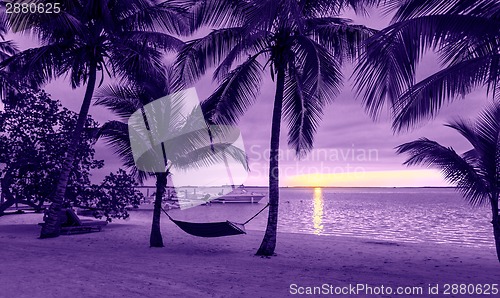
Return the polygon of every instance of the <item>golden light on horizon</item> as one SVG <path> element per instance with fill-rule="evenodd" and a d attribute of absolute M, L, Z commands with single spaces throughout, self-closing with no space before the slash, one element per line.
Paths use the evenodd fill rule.
<path fill-rule="evenodd" d="M 319 235 L 323 232 L 324 227 L 322 222 L 323 220 L 323 205 L 324 207 L 323 200 L 322 190 L 319 186 L 314 189 L 313 202 L 313 218 L 314 234 Z"/>
<path fill-rule="evenodd" d="M 288 186 L 324 187 L 401 187 L 424 186 L 447 186 L 439 171 L 430 169 L 424 170 L 405 170 L 389 171 L 355 172 L 333 174 L 325 173 L 299 175 L 286 177 L 285 184 Z"/>

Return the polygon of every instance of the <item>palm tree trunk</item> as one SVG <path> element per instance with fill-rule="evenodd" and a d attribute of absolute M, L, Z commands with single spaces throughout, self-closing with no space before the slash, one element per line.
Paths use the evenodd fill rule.
<path fill-rule="evenodd" d="M 270 152 L 269 181 L 269 209 L 267 225 L 263 240 L 256 254 L 262 256 L 270 256 L 274 254 L 276 245 L 277 229 L 278 215 L 279 193 L 279 143 L 281 124 L 283 100 L 285 77 L 285 72 L 283 68 L 278 70 L 277 79 L 272 121 L 271 133 Z"/>
<path fill-rule="evenodd" d="M 1 194 L 3 200 L 1 204 L 0 205 L 0 215 L 2 215 L 5 210 L 13 205 L 16 201 L 11 192 L 10 193 L 10 188 L 12 180 L 12 174 L 10 170 L 5 173 L 5 174 L 3 178 L 0 182 Z"/>
<path fill-rule="evenodd" d="M 157 173 L 156 176 L 157 180 L 156 181 L 156 190 L 154 206 L 152 224 L 150 238 L 150 247 L 164 247 L 161 232 L 160 226 L 160 222 L 162 203 L 163 197 L 166 189 L 168 173 Z"/>
<path fill-rule="evenodd" d="M 66 189 L 71 171 L 72 171 L 76 153 L 84 129 L 88 114 L 96 83 L 97 71 L 97 64 L 93 62 L 90 66 L 88 82 L 83 102 L 80 110 L 75 129 L 64 160 L 59 179 L 52 202 L 49 208 L 46 221 L 42 228 L 40 236 L 40 239 L 58 237 L 60 234 L 60 225 L 59 216 L 62 206 Z"/>
<path fill-rule="evenodd" d="M 493 198 L 491 202 L 492 212 L 492 220 L 495 243 L 498 261 L 500 262 L 500 219 L 498 201 L 498 195 L 493 195 Z"/>

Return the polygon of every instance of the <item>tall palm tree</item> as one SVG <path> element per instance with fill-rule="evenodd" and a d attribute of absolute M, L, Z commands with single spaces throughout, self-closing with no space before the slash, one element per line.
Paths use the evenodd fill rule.
<path fill-rule="evenodd" d="M 149 175 L 153 175 L 156 179 L 156 188 L 150 243 L 150 247 L 164 247 L 160 227 L 160 219 L 162 203 L 171 169 L 189 170 L 207 166 L 214 163 L 225 161 L 226 156 L 231 157 L 248 169 L 245 152 L 231 145 L 232 140 L 226 128 L 211 126 L 207 128 L 203 115 L 194 109 L 186 118 L 179 117 L 182 104 L 183 96 L 172 96 L 162 107 L 162 119 L 169 119 L 156 124 L 157 119 L 145 117 L 149 127 L 161 125 L 164 134 L 169 136 L 168 140 L 163 142 L 161 150 L 154 159 L 164 164 L 163 171 L 158 172 L 155 165 L 151 168 L 138 168 L 134 159 L 131 142 L 138 142 L 129 133 L 127 121 L 138 109 L 144 111 L 144 106 L 153 103 L 157 105 L 160 101 L 156 100 L 173 93 L 176 89 L 174 81 L 174 71 L 167 67 L 167 76 L 136 83 L 127 87 L 123 86 L 109 86 L 101 89 L 97 95 L 96 104 L 103 105 L 120 117 L 121 121 L 110 121 L 104 124 L 100 133 L 121 158 L 125 166 L 131 169 L 141 182 Z M 223 141 L 214 142 L 215 137 Z M 149 136 L 145 136 L 146 141 Z"/>
<path fill-rule="evenodd" d="M 271 128 L 269 179 L 269 214 L 265 235 L 257 255 L 269 256 L 275 253 L 279 197 L 279 141 L 282 117 L 288 122 L 288 144 L 294 148 L 299 157 L 312 149 L 315 132 L 322 116 L 322 109 L 331 102 L 340 91 L 342 83 L 342 62 L 358 55 L 363 40 L 374 32 L 366 27 L 352 24 L 351 20 L 340 18 L 339 15 L 344 8 L 352 8 L 357 11 L 363 11 L 363 4 L 371 1 L 293 0 L 249 0 L 214 1 L 206 0 L 193 7 L 195 21 L 218 27 L 206 36 L 189 42 L 178 56 L 178 66 L 188 81 L 193 81 L 202 76 L 209 67 L 217 66 L 213 78 L 221 83 L 212 95 L 205 101 L 204 106 L 214 123 L 235 124 L 241 115 L 254 103 L 259 91 L 263 74 L 266 68 L 276 87 Z"/>
<path fill-rule="evenodd" d="M 462 120 L 455 121 L 447 125 L 460 133 L 472 145 L 472 149 L 460 155 L 450 147 L 445 147 L 434 141 L 424 138 L 398 146 L 396 151 L 400 154 L 405 153 L 410 156 L 404 164 L 411 165 L 420 164 L 440 168 L 446 180 L 456 185 L 459 192 L 473 205 L 479 205 L 490 204 L 492 213 L 492 220 L 497 256 L 500 263 L 500 222 L 499 205 L 500 183 L 500 104 L 496 103 L 483 111 L 474 123 Z"/>
<path fill-rule="evenodd" d="M 113 0 L 60 0 L 61 12 L 51 14 L 11 14 L 10 22 L 14 31 L 29 33 L 37 36 L 42 46 L 28 49 L 6 60 L 8 67 L 14 70 L 22 80 L 40 85 L 63 75 L 69 77 L 72 88 L 87 85 L 75 130 L 65 160 L 51 206 L 48 212 L 48 219 L 41 232 L 40 238 L 58 237 L 60 229 L 58 218 L 77 147 L 88 114 L 99 72 L 102 82 L 105 76 L 125 78 L 144 76 L 154 76 L 162 66 L 161 60 L 164 50 L 177 50 L 183 43 L 171 35 L 183 33 L 185 21 L 182 8 L 177 5 L 177 1 L 168 1 L 160 3 L 154 0 L 131 0 L 127 1 Z M 169 33 L 160 33 L 160 29 Z"/>
<path fill-rule="evenodd" d="M 367 41 L 367 51 L 356 68 L 356 88 L 363 97 L 366 108 L 375 117 L 387 103 L 392 109 L 394 119 L 393 126 L 395 130 L 407 129 L 423 119 L 435 116 L 443 105 L 463 96 L 478 87 L 485 87 L 493 98 L 500 100 L 500 3 L 496 0 L 414 0 L 400 1 L 387 1 L 390 9 L 395 10 L 395 15 L 390 26 L 382 30 Z M 418 64 L 427 50 L 435 50 L 440 56 L 443 69 L 416 83 L 415 76 Z"/>

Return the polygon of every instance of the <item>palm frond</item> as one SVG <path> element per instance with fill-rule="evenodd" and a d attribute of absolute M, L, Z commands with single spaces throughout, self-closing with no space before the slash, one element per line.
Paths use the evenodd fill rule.
<path fill-rule="evenodd" d="M 393 22 L 414 18 L 425 15 L 436 14 L 465 14 L 483 17 L 491 17 L 500 12 L 500 4 L 494 0 L 450 0 L 446 1 L 434 0 L 408 0 L 403 2 L 399 1 L 387 1 L 386 5 L 388 9 L 396 10 L 393 20 Z"/>
<path fill-rule="evenodd" d="M 10 69 L 15 70 L 12 74 L 20 78 L 22 77 L 24 82 L 34 85 L 42 85 L 68 71 L 69 67 L 67 63 L 64 64 L 66 52 L 70 49 L 68 43 L 57 43 L 36 48 L 28 49 L 18 53 L 2 61 L 1 65 L 4 67 L 6 66 Z"/>
<path fill-rule="evenodd" d="M 285 82 L 284 100 L 284 116 L 288 123 L 288 143 L 295 149 L 297 156 L 301 157 L 313 148 L 314 135 L 321 119 L 323 114 L 321 107 L 317 107 L 318 103 L 312 94 L 309 94 L 302 84 L 302 81 L 297 69 L 289 74 Z"/>
<path fill-rule="evenodd" d="M 220 85 L 211 96 L 202 103 L 202 109 L 209 119 L 214 123 L 230 125 L 235 124 L 239 118 L 254 102 L 260 90 L 262 65 L 257 60 L 257 56 L 252 56 L 228 74 Z"/>
<path fill-rule="evenodd" d="M 294 12 L 291 6 L 293 5 L 292 1 L 282 1 L 264 0 L 262 1 L 251 1 L 251 6 L 248 10 L 244 26 L 249 29 L 260 30 L 268 32 L 272 32 L 276 31 L 276 28 L 291 27 L 296 27 L 301 20 L 296 18 L 296 9 Z M 286 16 L 284 19 L 284 12 L 286 12 Z"/>
<path fill-rule="evenodd" d="M 409 92 L 413 89 L 416 66 L 425 51 L 429 49 L 438 49 L 445 63 L 452 61 L 456 64 L 464 61 L 464 53 L 471 52 L 470 44 L 482 45 L 482 50 L 476 46 L 472 53 L 484 53 L 484 49 L 494 47 L 492 34 L 497 34 L 491 23 L 485 22 L 481 19 L 473 16 L 463 15 L 427 15 L 393 24 L 367 40 L 367 52 L 363 54 L 355 72 L 355 86 L 359 95 L 363 95 L 363 102 L 372 116 L 377 116 L 385 103 L 394 104 L 404 92 Z M 467 42 L 460 42 L 464 40 L 472 40 Z M 498 49 L 498 41 L 495 45 Z"/>
<path fill-rule="evenodd" d="M 355 79 L 354 84 L 357 96 L 361 96 L 363 104 L 366 110 L 372 117 L 376 118 L 388 102 L 390 105 L 394 104 L 400 95 L 412 85 L 414 81 L 414 74 L 416 67 L 416 63 L 411 58 L 404 44 L 391 36 L 384 35 L 381 33 L 368 40 L 366 46 L 366 51 L 362 54 L 358 63 L 355 68 L 353 75 Z"/>
<path fill-rule="evenodd" d="M 230 27 L 239 26 L 243 24 L 250 6 L 250 2 L 243 0 L 229 0 L 225 1 L 213 0 L 197 0 L 191 9 L 192 15 L 192 28 L 196 29 L 202 26 L 207 26 L 219 28 L 222 27 Z"/>
<path fill-rule="evenodd" d="M 149 46 L 158 49 L 166 51 L 174 52 L 181 49 L 184 44 L 181 40 L 171 35 L 159 32 L 145 31 L 128 31 L 123 33 L 122 33 L 120 37 L 125 39 L 129 39 L 134 42 L 147 44 Z"/>
<path fill-rule="evenodd" d="M 456 120 L 446 125 L 456 130 L 473 145 L 473 149 L 463 154 L 464 159 L 468 159 L 468 163 L 476 165 L 484 180 L 488 182 L 489 188 L 497 182 L 495 182 L 498 170 L 498 159 L 497 155 L 498 149 L 498 124 L 493 123 L 492 121 L 498 121 L 495 116 L 493 107 L 490 107 L 481 114 L 477 121 L 473 123 L 469 121 L 461 119 Z"/>
<path fill-rule="evenodd" d="M 96 91 L 95 100 L 95 105 L 103 106 L 109 109 L 114 113 L 120 117 L 125 120 L 129 118 L 133 113 L 140 109 L 143 105 L 139 99 L 140 95 L 139 93 L 140 91 L 132 86 L 112 85 L 107 86 L 103 87 Z"/>
<path fill-rule="evenodd" d="M 246 38 L 241 41 L 241 42 L 234 46 L 232 50 L 226 54 L 224 59 L 219 64 L 215 70 L 213 76 L 213 80 L 216 81 L 221 82 L 227 75 L 232 69 L 233 65 L 240 60 L 243 56 L 249 52 L 260 53 L 264 53 L 268 51 L 269 41 L 267 32 L 263 31 L 254 31 L 256 32 L 249 33 Z"/>
<path fill-rule="evenodd" d="M 71 35 L 81 35 L 85 30 L 85 26 L 77 14 L 81 13 L 81 6 L 79 1 L 63 0 L 58 2 L 62 10 L 58 13 L 28 13 L 8 14 L 7 18 L 9 26 L 14 33 L 34 34 L 46 43 L 61 42 L 64 36 L 70 37 Z M 22 3 L 34 4 L 36 5 L 46 3 L 42 0 L 29 0 Z"/>
<path fill-rule="evenodd" d="M 314 40 L 328 49 L 338 59 L 343 60 L 344 57 L 351 59 L 351 62 L 354 58 L 358 57 L 363 48 L 365 40 L 367 39 L 378 31 L 361 25 L 356 25 L 352 24 L 352 20 L 348 19 L 329 17 L 325 17 L 323 18 L 312 18 L 307 20 L 307 30 Z"/>
<path fill-rule="evenodd" d="M 161 29 L 165 30 L 172 33 L 182 35 L 188 35 L 192 33 L 189 23 L 190 18 L 189 9 L 192 1 L 174 0 L 170 0 L 166 1 L 160 1 L 160 4 L 154 5 L 152 10 L 148 12 L 150 16 L 155 24 L 159 24 Z"/>
<path fill-rule="evenodd" d="M 0 98 L 5 101 L 6 96 L 12 91 L 19 91 L 22 85 L 22 87 L 26 87 L 26 85 L 24 85 L 20 82 L 13 78 L 11 73 L 7 71 L 1 70 L 0 71 Z"/>
<path fill-rule="evenodd" d="M 216 65 L 230 52 L 239 44 L 243 41 L 246 36 L 243 34 L 247 29 L 240 27 L 234 27 L 232 28 L 226 28 L 213 31 L 203 38 L 193 40 L 187 43 L 185 47 L 178 53 L 176 66 L 183 75 L 184 81 L 188 83 L 193 83 L 201 76 L 205 73 L 208 68 Z"/>
<path fill-rule="evenodd" d="M 135 161 L 132 152 L 128 131 L 128 127 L 125 123 L 118 121 L 108 121 L 100 128 L 97 134 L 97 138 L 101 138 L 104 139 L 107 145 L 114 149 L 115 152 L 122 162 L 124 166 L 130 170 L 132 175 L 138 179 L 138 181 L 142 183 L 149 175 L 148 173 L 138 170 L 135 165 Z"/>
<path fill-rule="evenodd" d="M 356 13 L 362 15 L 368 14 L 366 8 L 370 7 L 382 1 L 378 0 L 341 0 L 337 1 L 323 0 L 303 0 L 299 1 L 303 7 L 303 12 L 306 16 L 313 17 L 335 15 L 337 15 L 348 9 L 352 9 Z"/>
<path fill-rule="evenodd" d="M 119 157 L 122 158 L 126 166 L 130 167 L 134 165 L 131 149 L 130 142 L 128 135 L 128 128 L 127 124 L 119 121 L 108 121 L 102 125 L 97 135 L 98 138 L 104 138 L 108 144 L 112 146 Z"/>
<path fill-rule="evenodd" d="M 211 142 L 206 128 L 200 126 L 200 128 L 187 131 L 180 133 L 180 131 L 177 131 L 172 134 L 167 137 L 169 138 L 162 142 L 166 152 L 167 157 L 169 160 L 177 158 L 177 156 L 182 156 L 192 151 L 205 146 L 209 146 Z"/>
<path fill-rule="evenodd" d="M 462 61 L 479 57 L 498 54 L 498 50 L 500 47 L 498 37 L 498 32 L 500 29 L 500 24 L 497 20 L 472 16 L 465 16 L 459 15 L 453 17 L 457 23 L 461 24 L 466 23 L 470 26 L 456 25 L 454 23 L 448 24 L 449 32 L 443 40 L 438 52 L 442 61 L 443 65 L 453 65 Z"/>
<path fill-rule="evenodd" d="M 335 97 L 341 90 L 343 77 L 341 67 L 337 57 L 332 55 L 327 49 L 310 38 L 303 36 L 296 36 L 297 43 L 293 50 L 295 52 L 296 64 L 302 73 L 301 76 L 303 85 L 322 103 L 332 102 Z"/>
<path fill-rule="evenodd" d="M 472 205 L 481 205 L 488 202 L 488 186 L 484 184 L 483 177 L 478 173 L 478 169 L 475 168 L 454 151 L 452 148 L 447 148 L 442 146 L 436 142 L 425 138 L 419 140 L 403 144 L 395 148 L 398 154 L 406 154 L 410 156 L 404 163 L 409 166 L 414 165 L 424 165 L 439 168 L 448 182 L 457 185 L 457 188 Z"/>
<path fill-rule="evenodd" d="M 480 161 L 481 167 L 485 173 L 485 177 L 489 184 L 492 188 L 497 187 L 498 181 L 500 159 L 499 161 L 500 128 L 500 104 L 494 103 L 489 106 L 480 114 L 475 123 L 475 129 L 478 141 L 478 145 L 474 147 L 481 155 Z"/>
<path fill-rule="evenodd" d="M 132 78 L 152 76 L 157 77 L 162 75 L 161 69 L 164 50 L 178 49 L 182 44 L 177 38 L 158 30 L 165 22 L 172 25 L 171 30 L 161 30 L 165 32 L 178 31 L 184 18 L 180 16 L 185 9 L 177 8 L 176 0 L 166 3 L 159 3 L 155 1 L 133 0 L 125 2 L 115 1 L 95 1 L 61 0 L 61 14 L 16 14 L 11 21 L 16 30 L 35 35 L 43 46 L 37 49 L 29 49 L 20 56 L 15 55 L 18 63 L 11 66 L 21 75 L 41 85 L 58 76 L 67 75 L 70 79 L 73 88 L 86 82 L 91 62 L 96 63 L 103 76 L 105 71 L 109 76 L 121 78 L 126 77 Z M 173 20 L 175 13 L 179 13 L 178 19 Z M 14 59 L 6 61 L 13 63 Z M 37 0 L 33 3 L 42 3 Z"/>
<path fill-rule="evenodd" d="M 445 125 L 446 126 L 454 129 L 458 132 L 473 146 L 475 154 L 477 154 L 480 149 L 480 145 L 474 123 L 470 121 L 459 118 Z"/>
<path fill-rule="evenodd" d="M 196 170 L 202 168 L 210 167 L 212 165 L 226 161 L 229 156 L 235 161 L 241 164 L 247 171 L 249 170 L 247 157 L 244 151 L 234 146 L 230 143 L 214 143 L 214 144 L 189 151 L 187 154 L 178 156 L 171 160 L 172 162 L 172 166 L 181 170 Z"/>
<path fill-rule="evenodd" d="M 500 55 L 493 56 L 485 56 L 467 60 L 457 64 L 452 65 L 432 75 L 414 85 L 399 97 L 398 101 L 394 106 L 394 117 L 393 128 L 397 131 L 410 127 L 417 122 L 425 118 L 431 118 L 435 116 L 444 103 L 453 101 L 460 96 L 464 96 L 475 88 L 487 84 L 489 76 L 489 70 L 493 67 L 500 67 L 499 61 Z M 491 63 L 496 63 L 496 66 L 492 66 Z"/>
<path fill-rule="evenodd" d="M 297 45 L 293 50 L 296 54 L 296 60 L 290 68 L 285 84 L 284 103 L 284 116 L 288 121 L 288 142 L 295 150 L 299 157 L 313 148 L 314 135 L 318 127 L 323 114 L 322 111 L 327 104 L 333 102 L 333 100 L 340 91 L 342 83 L 342 78 L 341 67 L 337 60 L 323 47 L 307 37 L 298 36 L 297 39 Z"/>
<path fill-rule="evenodd" d="M 128 5 L 120 5 L 120 1 L 116 1 L 114 9 L 118 11 L 115 14 L 123 16 L 115 23 L 119 24 L 120 31 L 138 30 L 141 31 L 161 31 L 181 35 L 186 35 L 192 32 L 189 27 L 189 16 L 188 7 L 189 1 L 167 0 L 169 1 L 151 1 L 136 0 L 129 1 Z"/>
<path fill-rule="evenodd" d="M 19 52 L 19 50 L 16 44 L 12 41 L 0 41 L 0 60 L 4 60 L 13 55 Z"/>
<path fill-rule="evenodd" d="M 121 77 L 128 77 L 132 80 L 141 77 L 152 77 L 165 75 L 161 70 L 163 67 L 163 52 L 151 47 L 140 41 L 136 41 L 128 39 L 122 39 L 118 37 L 114 38 L 110 38 L 111 48 L 112 49 L 109 55 L 110 64 L 115 73 Z"/>

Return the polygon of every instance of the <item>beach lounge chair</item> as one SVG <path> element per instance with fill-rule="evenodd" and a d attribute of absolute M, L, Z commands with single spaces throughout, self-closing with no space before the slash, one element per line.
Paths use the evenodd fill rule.
<path fill-rule="evenodd" d="M 61 228 L 61 234 L 67 235 L 74 234 L 88 233 L 93 232 L 100 232 L 103 226 L 107 225 L 107 221 L 87 220 L 83 220 L 79 218 L 75 212 L 71 209 L 62 209 L 60 214 Z M 46 223 L 39 223 L 40 226 L 42 226 Z"/>

